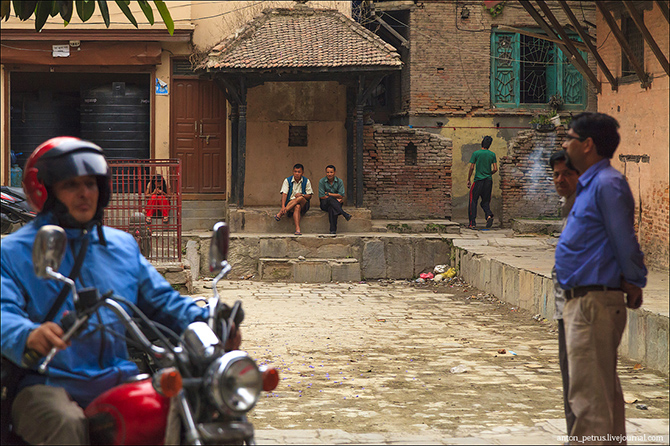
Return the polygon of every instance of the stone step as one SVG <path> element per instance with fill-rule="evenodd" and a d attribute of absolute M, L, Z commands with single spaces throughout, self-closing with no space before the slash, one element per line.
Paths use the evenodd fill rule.
<path fill-rule="evenodd" d="M 274 218 L 280 207 L 255 207 L 241 209 L 231 208 L 227 220 L 232 233 L 294 234 L 295 227 L 292 219 L 284 216 L 278 223 Z M 338 233 L 365 232 L 370 232 L 372 227 L 370 210 L 361 208 L 345 207 L 346 212 L 352 214 L 352 220 L 346 221 L 341 215 L 338 219 Z M 328 214 L 322 210 L 317 205 L 312 207 L 301 219 L 300 226 L 303 234 L 329 234 L 329 225 Z"/>
<path fill-rule="evenodd" d="M 319 276 L 319 281 L 346 280 L 341 277 L 373 279 L 406 279 L 418 277 L 420 273 L 431 271 L 437 264 L 451 264 L 451 242 L 446 234 L 403 234 L 371 233 L 332 235 L 307 234 L 300 236 L 289 235 L 232 233 L 228 260 L 233 268 L 229 276 L 235 279 L 251 276 L 259 277 L 271 281 L 273 277 L 285 275 L 285 280 L 307 281 Z M 182 236 L 182 246 L 186 251 L 194 276 L 209 277 L 208 260 L 211 233 L 194 233 Z M 342 272 L 342 267 L 322 264 L 335 261 L 349 268 L 358 269 L 358 273 L 350 271 Z M 291 262 L 305 263 L 310 266 L 293 267 Z M 278 269 L 276 273 L 269 272 L 267 268 Z M 262 271 L 266 263 L 268 267 Z"/>
<path fill-rule="evenodd" d="M 226 220 L 227 204 L 224 200 L 188 200 L 182 202 L 182 231 L 210 230 L 216 222 Z"/>
<path fill-rule="evenodd" d="M 371 232 L 413 233 L 429 233 L 452 234 L 460 234 L 460 224 L 456 222 L 444 219 L 434 219 L 430 220 L 372 220 L 372 225 Z"/>
<path fill-rule="evenodd" d="M 516 219 L 512 219 L 512 229 L 517 233 L 526 234 L 530 233 L 537 234 L 545 234 L 550 235 L 556 233 L 560 233 L 562 230 L 562 220 L 559 219 L 551 220 Z"/>
<path fill-rule="evenodd" d="M 259 277 L 261 280 L 274 281 L 284 281 L 302 283 L 315 283 L 338 282 L 361 281 L 361 270 L 357 259 L 347 258 L 338 258 L 324 259 L 312 258 L 308 259 L 304 258 L 293 259 L 283 258 L 259 258 Z"/>

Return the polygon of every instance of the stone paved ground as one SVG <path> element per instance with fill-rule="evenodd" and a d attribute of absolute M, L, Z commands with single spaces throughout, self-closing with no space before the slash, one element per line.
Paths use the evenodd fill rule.
<path fill-rule="evenodd" d="M 561 444 L 564 427 L 555 327 L 550 321 L 534 320 L 533 316 L 466 286 L 422 286 L 404 281 L 328 284 L 269 283 L 246 281 L 226 281 L 219 284 L 220 295 L 228 303 L 241 298 L 246 314 L 243 330 L 243 347 L 260 362 L 280 369 L 280 387 L 260 400 L 252 414 L 259 444 Z M 619 368 L 627 403 L 628 432 L 631 444 L 668 444 L 668 379 L 658 373 L 636 368 L 634 363 L 622 361 Z M 196 294 L 208 295 L 209 282 L 196 282 Z M 465 366 L 465 373 L 451 373 L 453 367 Z"/>

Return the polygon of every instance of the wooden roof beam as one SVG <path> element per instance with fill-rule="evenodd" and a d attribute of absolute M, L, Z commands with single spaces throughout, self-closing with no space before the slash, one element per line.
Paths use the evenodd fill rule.
<path fill-rule="evenodd" d="M 628 11 L 632 19 L 640 31 L 642 35 L 659 62 L 666 73 L 670 76 L 670 67 L 667 59 L 660 48 L 657 44 L 644 23 L 643 18 L 637 10 L 634 5 L 628 2 L 624 2 L 624 5 Z"/>
<path fill-rule="evenodd" d="M 401 45 L 407 48 L 409 48 L 409 43 L 407 39 L 406 39 L 400 34 L 395 30 L 379 16 L 373 13 L 373 16 L 378 23 L 379 23 L 388 31 L 401 42 Z"/>
<path fill-rule="evenodd" d="M 633 67 L 643 87 L 646 88 L 649 86 L 648 78 L 638 60 L 634 55 L 623 34 L 612 15 L 607 9 L 603 1 L 601 0 L 596 0 L 596 6 L 603 16 L 607 24 Z"/>
<path fill-rule="evenodd" d="M 525 30 L 525 29 L 512 26 L 504 25 L 498 25 L 497 29 L 503 31 L 509 31 L 514 32 L 536 38 L 549 41 L 556 43 L 562 43 L 561 39 L 554 39 L 545 35 L 532 32 Z M 584 51 L 588 51 L 587 46 L 582 42 L 572 40 L 573 44 L 579 49 Z"/>
<path fill-rule="evenodd" d="M 559 0 L 560 5 L 566 14 L 566 15 L 584 42 L 589 51 L 594 57 L 598 65 L 609 82 L 613 91 L 618 90 L 618 82 L 611 72 L 593 44 L 590 38 L 591 36 L 586 33 L 578 21 L 578 20 L 570 8 L 565 0 Z"/>
<path fill-rule="evenodd" d="M 549 20 L 554 28 L 559 34 L 572 57 L 584 68 L 590 81 L 593 83 L 596 88 L 597 93 L 601 93 L 601 83 L 594 72 L 589 68 L 587 63 L 573 44 L 563 27 L 553 13 L 544 0 L 536 0 L 536 2 L 540 7 L 545 15 Z"/>
<path fill-rule="evenodd" d="M 658 5 L 662 13 L 666 20 L 670 23 L 670 15 L 668 3 L 667 1 L 659 0 L 655 0 Z"/>
<path fill-rule="evenodd" d="M 570 51 L 566 46 L 565 43 L 556 43 L 565 54 L 570 54 L 571 56 L 570 61 L 581 74 L 593 84 L 598 94 L 601 92 L 601 84 L 600 82 L 579 53 L 573 46 L 574 52 Z M 527 11 L 535 21 L 545 32 L 550 38 L 559 39 L 558 35 L 554 31 L 551 27 L 537 11 L 530 2 L 529 0 L 520 0 L 520 3 Z"/>

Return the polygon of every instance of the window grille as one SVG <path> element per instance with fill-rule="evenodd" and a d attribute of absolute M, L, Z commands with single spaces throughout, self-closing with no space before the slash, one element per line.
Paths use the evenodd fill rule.
<path fill-rule="evenodd" d="M 198 75 L 194 72 L 190 61 L 186 59 L 172 59 L 172 74 L 176 76 L 195 76 Z"/>
<path fill-rule="evenodd" d="M 560 94 L 564 101 L 565 109 L 577 109 L 584 108 L 586 104 L 586 84 L 581 74 L 569 61 L 568 57 L 552 42 L 516 33 L 493 32 L 491 43 L 491 98 L 494 106 L 504 108 L 545 107 L 552 95 Z M 585 60 L 587 54 L 581 53 Z"/>

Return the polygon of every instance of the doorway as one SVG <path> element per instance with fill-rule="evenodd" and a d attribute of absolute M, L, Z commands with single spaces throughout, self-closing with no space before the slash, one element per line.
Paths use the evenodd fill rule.
<path fill-rule="evenodd" d="M 171 137 L 171 151 L 173 156 L 181 160 L 182 184 L 182 194 L 226 194 L 226 100 L 219 88 L 211 81 L 194 78 L 173 78 L 172 84 Z"/>

